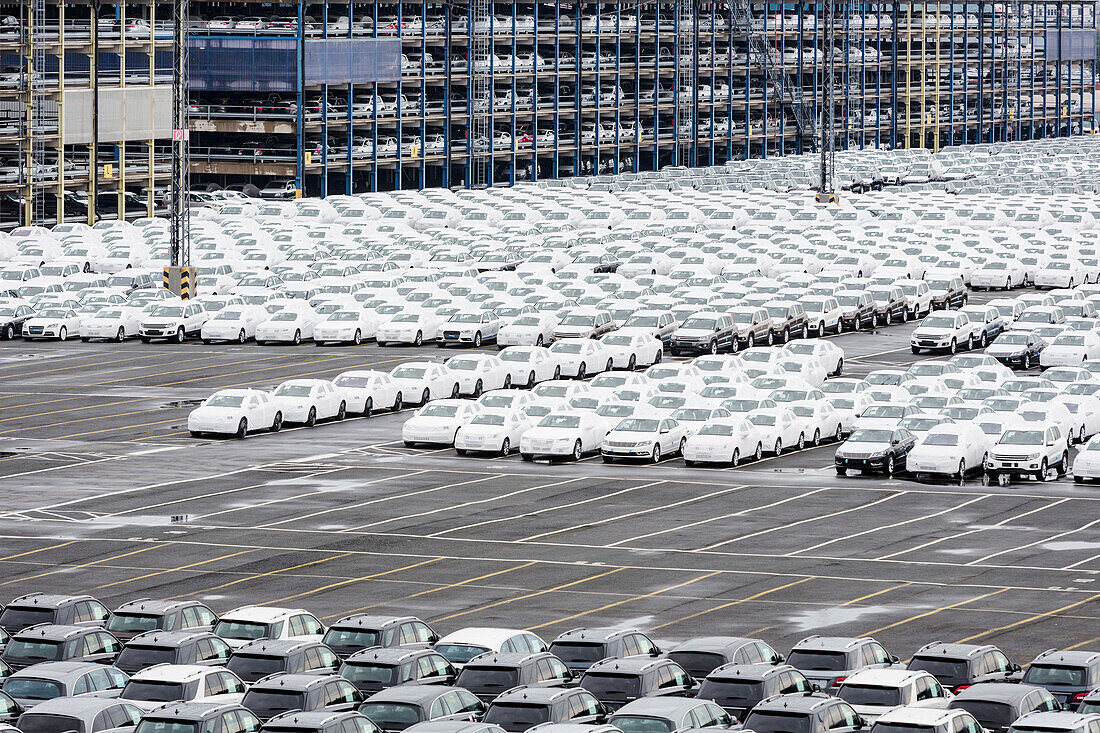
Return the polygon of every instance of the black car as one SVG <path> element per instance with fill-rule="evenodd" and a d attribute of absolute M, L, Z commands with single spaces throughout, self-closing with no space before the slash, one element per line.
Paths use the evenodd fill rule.
<path fill-rule="evenodd" d="M 772 318 L 773 332 L 782 343 L 788 343 L 794 335 L 803 338 L 809 338 L 809 328 L 808 317 L 802 305 L 795 301 L 783 300 L 781 301 L 770 301 L 764 304 L 764 307 Z"/>
<path fill-rule="evenodd" d="M 490 652 L 471 659 L 463 668 L 454 684 L 472 692 L 485 702 L 490 702 L 503 692 L 517 686 L 532 687 L 560 687 L 573 681 L 577 675 L 573 672 L 559 659 L 550 652 L 530 653 L 498 653 Z"/>
<path fill-rule="evenodd" d="M 1022 678 L 1022 668 L 1017 664 L 1012 663 L 1002 651 L 993 645 L 978 645 L 945 643 L 937 641 L 923 646 L 907 663 L 907 669 L 927 671 L 937 678 L 942 685 L 957 694 L 972 685 L 984 682 L 1016 682 Z"/>
<path fill-rule="evenodd" d="M 418 618 L 410 616 L 385 616 L 358 614 L 341 618 L 332 624 L 321 640 L 340 657 L 345 658 L 360 650 L 375 647 L 427 647 L 438 641 L 439 635 L 427 624 Z"/>
<path fill-rule="evenodd" d="M 0 337 L 6 340 L 11 340 L 22 333 L 23 323 L 34 315 L 33 309 L 26 305 L 9 305 L 0 305 Z"/>
<path fill-rule="evenodd" d="M 379 733 L 379 728 L 365 716 L 356 712 L 335 712 L 327 710 L 305 712 L 295 711 L 275 716 L 262 725 L 261 733 Z"/>
<path fill-rule="evenodd" d="M 224 640 L 210 632 L 178 631 L 153 631 L 133 637 L 125 644 L 115 663 L 122 670 L 131 674 L 156 664 L 196 664 L 206 666 L 224 666 L 231 657 L 232 650 Z"/>
<path fill-rule="evenodd" d="M 614 710 L 631 701 L 642 697 L 679 696 L 683 697 L 694 696 L 698 683 L 679 665 L 669 659 L 651 659 L 644 657 L 627 657 L 620 659 L 610 659 L 595 664 L 586 671 L 579 684 L 583 688 L 589 691 L 608 708 Z"/>
<path fill-rule="evenodd" d="M 87 661 L 108 664 L 112 664 L 123 647 L 110 633 L 97 628 L 66 625 L 42 624 L 15 633 L 2 654 L 2 658 L 13 669 L 18 670 L 40 662 L 53 661 Z"/>
<path fill-rule="evenodd" d="M 965 710 L 974 716 L 985 730 L 995 733 L 1004 733 L 1018 717 L 1031 712 L 1045 712 L 1062 710 L 1061 705 L 1053 695 L 1045 689 L 1024 684 L 1006 683 L 985 683 L 966 688 L 960 692 L 949 703 L 947 708 Z"/>
<path fill-rule="evenodd" d="M 1048 343 L 1039 336 L 1029 331 L 1005 331 L 986 349 L 986 354 L 995 358 L 1003 364 L 1011 368 L 1029 369 L 1034 365 L 1038 365 L 1041 352 L 1047 347 Z"/>
<path fill-rule="evenodd" d="M 730 664 L 719 667 L 708 674 L 701 684 L 695 697 L 713 701 L 737 719 L 742 720 L 760 702 L 775 695 L 809 693 L 818 688 L 798 670 L 789 665 L 755 664 Z"/>
<path fill-rule="evenodd" d="M 125 642 L 140 634 L 156 630 L 179 630 L 210 631 L 217 622 L 217 615 L 202 603 L 193 600 L 179 601 L 172 601 L 141 599 L 124 604 L 115 610 L 106 624 L 106 629 L 121 641 Z"/>
<path fill-rule="evenodd" d="M 58 595 L 38 593 L 32 593 L 17 598 L 10 602 L 0 615 L 0 627 L 8 632 L 13 633 L 34 625 L 47 624 L 90 626 L 103 626 L 111 615 L 106 607 L 93 597 L 85 595 Z"/>
<path fill-rule="evenodd" d="M 413 684 L 454 685 L 458 673 L 454 666 L 439 653 L 431 649 L 420 649 L 401 647 L 384 647 L 362 650 L 348 657 L 340 667 L 339 673 L 367 695 L 400 684 Z"/>
<path fill-rule="evenodd" d="M 413 686 L 399 685 L 375 693 L 359 706 L 359 711 L 369 718 L 384 731 L 402 731 L 414 724 L 431 721 L 481 721 L 486 706 L 475 696 L 465 689 L 449 686 Z"/>
<path fill-rule="evenodd" d="M 917 440 L 915 436 L 903 428 L 861 428 L 853 431 L 846 442 L 837 449 L 834 458 L 834 465 L 837 474 L 842 476 L 851 471 L 866 473 L 877 473 L 889 476 L 905 469 L 907 455 L 916 444 Z"/>
<path fill-rule="evenodd" d="M 167 731 L 215 731 L 219 733 L 255 733 L 260 730 L 261 722 L 251 711 L 239 704 L 207 703 L 179 703 L 164 706 L 154 711 L 145 713 L 133 733 L 163 733 Z"/>
<path fill-rule="evenodd" d="M 483 722 L 497 725 L 511 733 L 525 731 L 534 726 L 546 723 L 598 724 L 606 722 L 608 711 L 589 691 L 576 688 L 518 687 L 501 694 L 491 704 L 485 714 Z"/>
<path fill-rule="evenodd" d="M 780 664 L 785 657 L 760 639 L 736 637 L 711 636 L 693 638 L 679 644 L 664 655 L 676 662 L 697 680 L 703 679 L 714 670 L 727 665 Z"/>
<path fill-rule="evenodd" d="M 1030 664 L 1022 679 L 1023 684 L 1033 685 L 1047 689 L 1061 702 L 1066 709 L 1072 709 L 1088 697 L 1100 683 L 1100 653 L 1082 650 L 1066 651 L 1050 649 L 1037 656 Z"/>
<path fill-rule="evenodd" d="M 552 641 L 549 647 L 549 652 L 565 663 L 568 668 L 575 671 L 584 671 L 603 659 L 637 656 L 657 657 L 661 651 L 652 640 L 639 630 L 630 628 L 577 628 L 561 634 Z"/>
<path fill-rule="evenodd" d="M 274 674 L 296 673 L 327 674 L 336 673 L 340 666 L 340 660 L 334 652 L 320 642 L 288 639 L 273 640 L 261 639 L 246 644 L 233 651 L 232 656 L 226 666 L 245 682 L 250 683 Z"/>
<path fill-rule="evenodd" d="M 263 722 L 278 715 L 293 710 L 305 712 L 317 710 L 340 711 L 354 710 L 363 700 L 362 694 L 347 680 L 337 675 L 293 674 L 276 674 L 259 680 L 249 688 L 241 702 Z"/>
<path fill-rule="evenodd" d="M 903 291 L 898 286 L 881 286 L 867 289 L 872 298 L 877 323 L 888 326 L 895 322 L 903 323 L 908 321 L 909 312 L 907 299 Z"/>
<path fill-rule="evenodd" d="M 737 351 L 739 343 L 738 326 L 731 314 L 716 312 L 699 312 L 689 316 L 671 336 L 670 349 L 672 355 L 692 353 L 707 353 L 714 354 L 720 351 Z"/>
<path fill-rule="evenodd" d="M 762 701 L 745 717 L 744 727 L 758 733 L 782 733 L 788 731 L 799 731 L 803 733 L 854 733 L 865 728 L 865 723 L 848 702 L 820 693 L 778 695 Z"/>

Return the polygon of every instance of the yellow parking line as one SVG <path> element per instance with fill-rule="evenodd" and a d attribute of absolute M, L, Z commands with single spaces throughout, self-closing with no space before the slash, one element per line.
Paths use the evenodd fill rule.
<path fill-rule="evenodd" d="M 15 578 L 0 582 L 0 586 L 8 585 L 13 583 L 24 582 L 60 573 L 67 572 L 101 564 L 115 560 L 142 553 L 155 549 L 165 547 L 173 543 L 157 543 L 116 555 L 109 557 L 76 565 L 64 565 L 48 571 L 27 577 Z"/>
<path fill-rule="evenodd" d="M 438 557 L 419 562 L 402 567 L 353 578 L 347 579 L 309 590 L 287 596 L 267 602 L 268 605 L 275 605 L 332 589 L 401 572 L 440 561 L 442 557 Z"/>
<path fill-rule="evenodd" d="M 939 607 L 875 629 L 865 633 L 861 636 L 873 636 L 883 631 L 907 624 L 913 621 L 925 618 L 939 613 L 948 610 L 960 607 L 1004 592 L 1008 590 L 1007 588 L 1003 588 L 968 599 L 951 604 Z"/>
<path fill-rule="evenodd" d="M 78 540 L 73 540 L 34 550 L 31 550 L 4 557 L 0 557 L 0 562 L 14 559 L 38 553 L 56 549 L 69 545 L 75 544 Z"/>
<path fill-rule="evenodd" d="M 222 367 L 259 362 L 276 358 L 274 354 L 262 357 L 223 364 L 219 364 L 207 355 L 203 357 L 176 361 L 157 365 L 156 376 L 160 376 L 190 372 L 206 368 L 214 369 Z M 174 364 L 191 362 L 204 359 L 209 362 L 203 366 L 167 371 L 162 371 L 160 367 Z M 138 379 L 144 379 L 149 377 L 148 372 L 134 376 L 93 383 L 93 386 L 99 386 Z M 288 364 L 284 362 L 269 368 L 285 368 Z"/>
<path fill-rule="evenodd" d="M 116 426 L 98 430 L 53 437 L 53 439 L 58 440 L 68 439 L 107 432 L 120 431 L 131 429 L 156 425 L 162 425 L 167 423 L 178 422 L 181 418 L 177 417 L 172 419 L 134 425 Z"/>
<path fill-rule="evenodd" d="M 185 565 L 160 570 L 128 579 L 105 584 L 94 587 L 93 591 L 116 586 L 163 575 L 170 573 L 181 572 L 196 567 L 227 559 L 241 555 L 250 553 L 255 551 L 255 549 L 248 549 Z"/>
<path fill-rule="evenodd" d="M 291 566 L 261 573 L 247 574 L 246 576 L 211 587 L 189 592 L 183 595 L 190 597 L 190 596 L 222 589 L 238 584 L 287 572 L 307 567 L 311 567 L 331 561 L 341 559 L 349 556 L 353 553 L 343 553 Z M 184 596 L 172 596 L 170 599 L 180 598 Z"/>
<path fill-rule="evenodd" d="M 1034 615 L 1016 622 L 998 627 L 991 628 L 960 640 L 956 643 L 967 643 L 973 640 L 995 634 L 1018 627 L 1032 622 L 1041 620 L 1048 617 L 1057 615 L 1069 610 L 1088 604 L 1100 598 L 1100 593 L 1089 596 L 1089 597 L 1083 600 L 1072 603 L 1054 610 Z"/>
<path fill-rule="evenodd" d="M 813 577 L 808 577 L 754 594 L 745 598 L 725 603 L 706 610 L 694 613 L 674 619 L 656 626 L 649 627 L 653 631 L 687 620 L 711 613 L 720 610 L 745 603 L 759 598 L 806 582 L 813 579 Z"/>
<path fill-rule="evenodd" d="M 24 420 L 77 411 L 93 409 L 98 409 L 117 405 L 132 404 L 138 402 L 148 401 L 150 398 L 141 398 L 104 403 L 97 403 L 83 406 L 43 412 L 39 412 L 6 418 L 0 418 L 0 423 L 15 420 Z M 98 419 L 101 417 L 111 417 L 111 415 L 88 419 Z M 20 405 L 19 407 L 28 407 L 32 405 Z M 78 422 L 66 420 L 65 422 Z M 33 429 L 31 428 L 20 428 L 23 429 Z M 123 413 L 126 414 L 135 414 L 133 413 Z"/>

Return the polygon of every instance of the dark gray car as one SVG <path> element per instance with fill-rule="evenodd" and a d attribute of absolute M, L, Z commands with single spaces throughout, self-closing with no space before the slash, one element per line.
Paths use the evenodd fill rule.
<path fill-rule="evenodd" d="M 93 597 L 86 595 L 64 595 L 32 593 L 17 598 L 10 602 L 0 615 L 0 626 L 10 634 L 29 627 L 46 623 L 63 625 L 104 626 L 111 614 L 106 607 Z"/>
<path fill-rule="evenodd" d="M 511 733 L 525 731 L 536 725 L 549 723 L 598 724 L 606 721 L 608 710 L 588 691 L 575 688 L 517 687 L 503 693 L 496 698 L 485 713 L 484 722 L 492 723 Z"/>
<path fill-rule="evenodd" d="M 175 631 L 152 631 L 135 637 L 125 644 L 115 663 L 117 667 L 131 674 L 156 664 L 195 664 L 209 666 L 224 666 L 230 658 L 232 650 L 224 640 L 210 632 Z"/>
<path fill-rule="evenodd" d="M 15 726 L 24 733 L 99 733 L 113 728 L 132 727 L 140 721 L 143 714 L 141 709 L 127 702 L 91 697 L 65 697 L 46 701 L 20 716 Z"/>
<path fill-rule="evenodd" d="M 295 674 L 276 674 L 259 680 L 249 688 L 241 702 L 262 721 L 291 710 L 306 711 L 320 710 L 339 711 L 353 710 L 363 699 L 362 694 L 347 680 L 337 675 Z"/>
<path fill-rule="evenodd" d="M 474 658 L 464 666 L 455 684 L 472 692 L 485 702 L 490 702 L 504 691 L 518 686 L 531 687 L 560 687 L 573 681 L 577 676 L 559 659 L 550 652 L 531 653 L 496 653 L 490 652 Z"/>
<path fill-rule="evenodd" d="M 260 728 L 261 722 L 252 712 L 238 704 L 214 703 L 179 703 L 166 706 L 145 714 L 134 733 L 226 733 L 256 733 Z"/>
<path fill-rule="evenodd" d="M 439 635 L 427 624 L 418 618 L 411 616 L 384 616 L 360 614 L 340 618 L 330 626 L 322 640 L 327 645 L 342 659 L 362 649 L 377 647 L 393 647 L 397 646 L 426 647 L 438 641 Z"/>
<path fill-rule="evenodd" d="M 0 691 L 0 724 L 13 724 L 24 711 L 24 707 L 6 693 Z"/>
<path fill-rule="evenodd" d="M 576 671 L 585 671 L 600 660 L 633 656 L 647 656 L 654 657 L 660 654 L 660 650 L 651 639 L 639 630 L 631 628 L 577 628 L 561 634 L 552 641 L 549 647 L 550 653 L 556 656 L 570 669 Z"/>
<path fill-rule="evenodd" d="M 875 668 L 888 668 L 899 662 L 897 657 L 890 655 L 880 643 L 870 637 L 824 637 L 813 635 L 802 640 L 793 647 L 787 658 L 788 663 L 800 671 L 810 680 L 825 690 L 836 684 L 838 680 L 862 669 Z"/>
<path fill-rule="evenodd" d="M 725 665 L 780 664 L 784 659 L 783 655 L 761 640 L 750 638 L 719 636 L 693 638 L 679 644 L 667 652 L 664 656 L 676 662 L 697 680 L 703 679 L 714 670 Z"/>
<path fill-rule="evenodd" d="M 933 642 L 924 646 L 912 657 L 907 665 L 907 669 L 927 671 L 934 675 L 943 686 L 956 693 L 971 685 L 983 682 L 1017 681 L 1022 678 L 1022 668 L 1017 664 L 1013 664 L 1001 650 L 992 645 L 979 645 Z"/>
<path fill-rule="evenodd" d="M 968 687 L 958 693 L 948 705 L 948 709 L 961 709 L 971 713 L 986 730 L 995 733 L 1004 733 L 1018 717 L 1031 712 L 1047 712 L 1060 710 L 1061 706 L 1051 693 L 1042 688 L 1029 685 L 1009 683 L 985 683 Z"/>
<path fill-rule="evenodd" d="M 622 659 L 606 660 L 593 665 L 580 680 L 580 686 L 589 691 L 606 706 L 613 710 L 642 697 L 693 696 L 699 684 L 679 665 L 668 659 L 649 659 L 645 657 L 627 657 Z"/>
<path fill-rule="evenodd" d="M 94 627 L 42 624 L 15 633 L 1 656 L 12 669 L 18 670 L 37 663 L 49 661 L 87 661 L 108 664 L 112 664 L 123 647 L 110 633 Z"/>
<path fill-rule="evenodd" d="M 1062 651 L 1051 649 L 1039 654 L 1029 666 L 1022 679 L 1022 683 L 1043 687 L 1052 693 L 1066 709 L 1071 709 L 1085 699 L 1089 693 L 1100 684 L 1100 652 L 1086 651 Z"/>
<path fill-rule="evenodd" d="M 313 641 L 299 641 L 290 639 L 274 640 L 264 640 L 252 641 L 233 651 L 232 655 L 226 667 L 247 683 L 251 683 L 273 674 L 294 673 L 330 674 L 338 672 L 341 662 L 334 652 L 322 643 Z"/>
<path fill-rule="evenodd" d="M 105 626 L 120 641 L 125 642 L 140 634 L 154 630 L 177 631 L 187 630 L 202 631 L 210 631 L 217 622 L 217 615 L 202 603 L 193 600 L 175 601 L 140 599 L 122 605 L 115 610 Z"/>
<path fill-rule="evenodd" d="M 737 719 L 743 721 L 746 715 L 761 701 L 776 695 L 806 693 L 814 691 L 818 688 L 800 672 L 789 665 L 755 664 L 742 665 L 732 664 L 714 669 L 703 681 L 695 697 L 713 701 Z"/>
<path fill-rule="evenodd" d="M 854 733 L 864 728 L 865 723 L 852 706 L 842 700 L 820 693 L 779 695 L 760 702 L 745 718 L 743 726 L 757 733 L 782 733 L 788 731 L 803 733 Z"/>
<path fill-rule="evenodd" d="M 411 684 L 454 685 L 458 672 L 445 657 L 433 650 L 402 647 L 382 647 L 362 650 L 347 657 L 338 672 L 354 684 L 357 688 L 368 695 L 399 684 Z"/>
<path fill-rule="evenodd" d="M 1085 695 L 1082 699 L 1076 711 L 1082 713 L 1096 713 L 1100 714 L 1100 688 L 1097 688 Z"/>
<path fill-rule="evenodd" d="M 379 728 L 365 716 L 357 712 L 335 712 L 327 710 L 305 712 L 295 711 L 276 716 L 264 723 L 261 728 L 262 733 L 379 733 Z"/>
<path fill-rule="evenodd" d="M 104 697 L 118 694 L 126 684 L 129 678 L 127 674 L 118 668 L 90 662 L 46 662 L 33 665 L 17 672 L 3 682 L 2 689 L 25 708 L 29 709 L 47 700 L 62 697 L 72 697 L 91 694 Z"/>
<path fill-rule="evenodd" d="M 373 695 L 359 706 L 359 711 L 368 717 L 384 731 L 403 731 L 414 724 L 429 721 L 460 721 L 473 722 L 480 721 L 485 710 L 484 704 L 475 696 L 465 689 L 449 686 L 402 686 L 387 688 Z"/>
<path fill-rule="evenodd" d="M 610 718 L 608 722 L 625 733 L 650 733 L 658 730 L 673 733 L 698 729 L 717 730 L 728 729 L 734 726 L 735 722 L 725 711 L 710 701 L 691 699 L 659 698 L 644 698 L 625 705 Z"/>

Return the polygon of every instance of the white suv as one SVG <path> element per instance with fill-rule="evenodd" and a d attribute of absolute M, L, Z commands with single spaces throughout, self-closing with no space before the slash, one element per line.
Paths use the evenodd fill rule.
<path fill-rule="evenodd" d="M 884 733 L 902 728 L 910 733 L 983 733 L 983 729 L 971 714 L 963 710 L 941 710 L 910 706 L 894 708 L 882 715 L 870 729 L 870 733 Z"/>
<path fill-rule="evenodd" d="M 182 343 L 188 335 L 199 335 L 205 322 L 209 319 L 210 315 L 200 303 L 181 301 L 165 303 L 154 307 L 147 316 L 143 317 L 139 325 L 139 336 L 143 342 L 148 343 L 154 339 L 164 339 Z"/>
<path fill-rule="evenodd" d="M 240 703 L 246 691 L 246 686 L 234 673 L 223 668 L 197 665 L 159 664 L 134 673 L 118 697 L 148 712 L 162 706 L 167 702 Z"/>
<path fill-rule="evenodd" d="M 233 610 L 221 616 L 213 631 L 218 636 L 222 638 L 231 648 L 236 649 L 251 641 L 263 638 L 270 639 L 291 639 L 305 641 L 320 641 L 326 629 L 317 618 L 305 610 L 275 607 L 257 606 L 245 606 Z"/>
<path fill-rule="evenodd" d="M 1018 428 L 1007 430 L 989 452 L 986 462 L 986 471 L 994 480 L 1003 474 L 1016 477 L 1033 476 L 1040 481 L 1046 480 L 1047 470 L 1052 467 L 1056 467 L 1060 476 L 1068 467 L 1068 442 L 1060 427 L 1054 424 L 1037 422 L 1021 424 Z"/>
<path fill-rule="evenodd" d="M 836 695 L 850 704 L 866 720 L 873 723 L 876 719 L 894 707 L 905 706 L 945 709 L 953 697 L 930 672 L 916 670 L 871 668 L 860 670 L 850 675 L 842 682 Z"/>

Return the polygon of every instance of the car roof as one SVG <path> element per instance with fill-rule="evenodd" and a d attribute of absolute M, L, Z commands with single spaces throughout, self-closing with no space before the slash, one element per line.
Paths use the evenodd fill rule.
<path fill-rule="evenodd" d="M 153 630 L 138 635 L 130 639 L 126 644 L 128 646 L 134 644 L 169 646 L 178 646 L 184 642 L 193 638 L 201 638 L 213 636 L 212 632 L 203 630 L 191 630 L 167 631 Z"/>
<path fill-rule="evenodd" d="M 676 665 L 673 660 L 665 659 L 655 659 L 647 655 L 640 655 L 600 660 L 588 668 L 586 674 L 595 672 L 612 674 L 641 673 L 655 667 L 670 664 Z"/>
<path fill-rule="evenodd" d="M 277 715 L 268 720 L 265 725 L 278 725 L 282 727 L 300 727 L 306 729 L 313 729 L 318 728 L 333 720 L 355 715 L 362 715 L 354 711 L 336 711 L 324 709 L 305 711 L 296 710 Z"/>
<path fill-rule="evenodd" d="M 275 673 L 259 680 L 252 685 L 251 690 L 259 687 L 298 690 L 308 689 L 320 683 L 329 681 L 334 678 L 343 679 L 334 674 L 288 673 Z"/>
<path fill-rule="evenodd" d="M 349 626 L 357 628 L 380 628 L 406 621 L 420 621 L 415 616 L 395 616 L 360 614 L 356 614 L 343 617 L 333 623 L 330 628 L 345 627 Z M 370 370 L 353 370 L 344 374 L 371 375 L 383 374 Z"/>
<path fill-rule="evenodd" d="M 58 607 L 72 603 L 81 600 L 94 600 L 91 596 L 85 595 L 72 595 L 31 593 L 12 600 L 7 607 L 25 607 L 29 606 L 40 607 Z"/>
<path fill-rule="evenodd" d="M 1098 662 L 1100 662 L 1100 652 L 1081 650 L 1066 651 L 1051 649 L 1040 654 L 1033 660 L 1032 664 L 1039 663 L 1052 663 L 1083 666 Z"/>
<path fill-rule="evenodd" d="M 225 709 L 241 709 L 241 705 L 234 703 L 188 702 L 182 702 L 174 704 L 167 704 L 151 712 L 146 713 L 144 717 L 160 717 L 178 720 L 182 719 L 186 720 L 205 719 L 215 712 Z"/>
<path fill-rule="evenodd" d="M 886 712 L 878 719 L 877 723 L 897 723 L 928 726 L 936 725 L 964 711 L 956 709 L 943 709 L 908 706 L 899 706 Z"/>
<path fill-rule="evenodd" d="M 628 703 L 616 711 L 614 715 L 637 715 L 663 717 L 681 716 L 699 705 L 709 701 L 691 698 L 653 697 L 643 697 Z"/>
<path fill-rule="evenodd" d="M 41 662 L 15 672 L 11 677 L 28 678 L 43 678 L 57 680 L 68 680 L 75 679 L 92 670 L 103 669 L 104 665 L 92 662 L 66 661 L 58 662 Z"/>
<path fill-rule="evenodd" d="M 825 704 L 840 700 L 823 693 L 813 693 L 807 694 L 800 693 L 796 694 L 782 694 L 773 696 L 761 701 L 754 710 L 781 709 L 797 712 L 810 712 Z"/>
<path fill-rule="evenodd" d="M 461 733 L 464 731 L 469 731 L 482 730 L 486 728 L 497 728 L 492 724 L 488 723 L 448 720 L 437 720 L 417 723 L 405 730 L 417 733 Z"/>
<path fill-rule="evenodd" d="M 308 614 L 307 610 L 267 606 L 243 606 L 228 612 L 222 616 L 222 620 L 247 621 L 266 623 L 277 621 L 293 614 Z M 295 379 L 297 380 L 288 380 L 283 383 L 307 384 L 314 385 L 324 380 Z"/>
<path fill-rule="evenodd" d="M 951 643 L 932 642 L 919 649 L 915 655 L 921 655 L 943 657 L 951 657 L 972 658 L 982 651 L 994 649 L 992 645 L 978 645 Z"/>
<path fill-rule="evenodd" d="M 149 667 L 132 674 L 131 679 L 140 681 L 151 680 L 170 682 L 185 682 L 204 677 L 215 668 L 207 666 L 180 664 L 161 664 Z"/>
<path fill-rule="evenodd" d="M 1045 728 L 1083 729 L 1091 722 L 1100 721 L 1100 714 L 1094 713 L 1081 713 L 1070 711 L 1038 711 L 1026 713 L 1013 722 L 1013 726 L 1024 723 L 1030 726 L 1035 726 Z"/>
<path fill-rule="evenodd" d="M 175 601 L 169 600 L 140 599 L 124 603 L 117 608 L 115 613 L 124 612 L 137 612 L 151 614 L 164 613 L 179 608 L 195 605 L 200 605 L 198 601 L 191 600 Z M 260 390 L 246 389 L 227 389 L 219 391 L 223 393 L 242 394 L 246 395 L 255 393 Z"/>
<path fill-rule="evenodd" d="M 373 647 L 356 651 L 347 657 L 346 662 L 369 661 L 376 661 L 384 663 L 398 663 L 427 654 L 439 654 L 432 649 L 424 648 L 396 647 Z"/>
<path fill-rule="evenodd" d="M 33 712 L 39 714 L 48 714 L 65 715 L 75 717 L 91 717 L 103 710 L 121 704 L 120 700 L 85 696 L 79 697 L 61 697 L 43 701 L 33 708 Z"/>
<path fill-rule="evenodd" d="M 499 666 L 518 667 L 527 661 L 552 656 L 550 652 L 511 652 L 507 653 L 487 652 L 473 658 L 467 662 L 465 666 Z"/>
<path fill-rule="evenodd" d="M 93 631 L 101 631 L 96 627 L 89 627 L 43 623 L 29 627 L 11 635 L 20 638 L 30 637 L 56 640 L 72 638 Z"/>
<path fill-rule="evenodd" d="M 300 648 L 321 645 L 321 642 L 306 640 L 284 639 L 259 639 L 247 643 L 235 650 L 233 654 L 248 653 L 264 653 L 272 655 L 287 654 Z"/>
<path fill-rule="evenodd" d="M 566 631 L 555 638 L 552 643 L 572 641 L 599 642 L 603 642 L 608 641 L 621 634 L 636 632 L 640 633 L 637 629 L 628 627 L 602 627 L 584 628 L 583 627 Z"/>
<path fill-rule="evenodd" d="M 1029 685 L 1001 682 L 986 682 L 968 687 L 956 694 L 955 699 L 960 701 L 971 700 L 989 700 L 1001 702 L 1014 702 L 1041 688 Z"/>
<path fill-rule="evenodd" d="M 365 702 L 405 702 L 426 703 L 431 701 L 446 692 L 462 689 L 454 686 L 434 685 L 401 685 L 381 690 L 367 698 Z"/>
<path fill-rule="evenodd" d="M 706 675 L 707 679 L 719 680 L 740 679 L 763 679 L 769 676 L 782 672 L 795 670 L 792 666 L 784 664 L 780 665 L 775 665 L 768 663 L 759 663 L 755 664 L 725 664 L 716 668 Z"/>
<path fill-rule="evenodd" d="M 853 684 L 892 687 L 901 686 L 917 678 L 930 676 L 930 673 L 917 670 L 869 668 L 857 671 L 847 677 L 842 684 Z"/>

